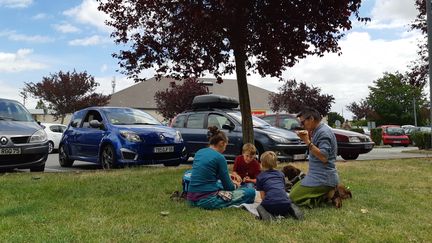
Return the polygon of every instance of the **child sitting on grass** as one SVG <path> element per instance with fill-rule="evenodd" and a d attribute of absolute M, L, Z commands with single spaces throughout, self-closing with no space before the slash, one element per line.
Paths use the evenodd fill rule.
<path fill-rule="evenodd" d="M 303 215 L 299 208 L 291 202 L 285 190 L 285 183 L 284 174 L 280 171 L 275 169 L 277 166 L 277 156 L 273 151 L 268 151 L 263 153 L 260 159 L 263 170 L 257 177 L 256 190 L 260 193 L 262 201 L 260 206 L 258 206 L 257 210 L 262 220 L 269 220 L 274 219 L 274 216 L 291 216 L 296 219 L 302 219 Z"/>
<path fill-rule="evenodd" d="M 236 156 L 233 169 L 233 174 L 238 176 L 241 180 L 242 184 L 241 185 L 242 187 L 255 188 L 256 178 L 261 171 L 261 167 L 259 163 L 256 159 L 256 147 L 250 143 L 245 143 L 242 148 L 242 155 Z"/>

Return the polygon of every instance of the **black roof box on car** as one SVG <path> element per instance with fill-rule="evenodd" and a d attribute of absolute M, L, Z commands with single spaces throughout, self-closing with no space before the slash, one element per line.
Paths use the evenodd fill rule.
<path fill-rule="evenodd" d="M 233 109 L 238 107 L 239 106 L 239 102 L 235 99 L 230 97 L 219 95 L 198 95 L 200 96 L 195 96 L 192 103 L 192 107 L 193 109 L 202 108 L 222 108 Z"/>

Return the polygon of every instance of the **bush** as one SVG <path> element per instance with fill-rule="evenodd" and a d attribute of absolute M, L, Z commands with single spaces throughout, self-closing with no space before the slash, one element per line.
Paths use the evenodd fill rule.
<path fill-rule="evenodd" d="M 368 126 L 367 122 L 369 121 L 362 119 L 364 120 L 353 120 L 352 122 L 352 126 Z"/>
<path fill-rule="evenodd" d="M 416 131 L 411 134 L 410 138 L 413 143 L 414 144 L 420 148 L 418 149 L 430 149 L 431 147 L 431 133 L 429 132 Z"/>
<path fill-rule="evenodd" d="M 363 128 L 352 128 L 349 130 L 355 132 L 359 133 L 364 134 L 364 132 Z"/>
<path fill-rule="evenodd" d="M 373 141 L 376 145 L 381 145 L 382 139 L 382 128 L 372 128 L 371 131 L 371 137 Z"/>

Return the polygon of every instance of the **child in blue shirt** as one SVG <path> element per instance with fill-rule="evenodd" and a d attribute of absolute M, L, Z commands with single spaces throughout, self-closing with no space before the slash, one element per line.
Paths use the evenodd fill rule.
<path fill-rule="evenodd" d="M 277 155 L 271 151 L 267 151 L 262 154 L 261 159 L 262 172 L 257 176 L 256 190 L 260 192 L 261 198 L 262 199 L 261 206 L 269 213 L 273 216 L 291 216 L 297 219 L 301 219 L 303 216 L 300 210 L 292 203 L 287 194 L 285 190 L 285 183 L 284 174 L 278 170 L 274 170 L 277 166 Z"/>

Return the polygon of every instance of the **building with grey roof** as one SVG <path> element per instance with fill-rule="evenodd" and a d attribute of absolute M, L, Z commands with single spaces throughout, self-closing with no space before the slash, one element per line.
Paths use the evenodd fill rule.
<path fill-rule="evenodd" d="M 112 94 L 109 104 L 111 106 L 131 107 L 143 110 L 153 115 L 161 120 L 163 119 L 161 115 L 156 112 L 156 103 L 154 99 L 154 95 L 158 91 L 166 90 L 168 88 L 170 83 L 174 81 L 179 83 L 183 82 L 167 78 L 163 78 L 158 82 L 154 77 L 145 81 L 138 83 L 127 88 Z M 248 85 L 249 93 L 252 112 L 255 114 L 261 114 L 270 113 L 271 111 L 269 104 L 269 95 L 271 91 L 249 84 Z M 238 101 L 238 90 L 237 81 L 233 79 L 224 79 L 224 83 L 220 84 L 216 83 L 216 79 L 206 78 L 201 78 L 199 79 L 204 85 L 208 86 L 210 93 L 236 98 Z"/>

